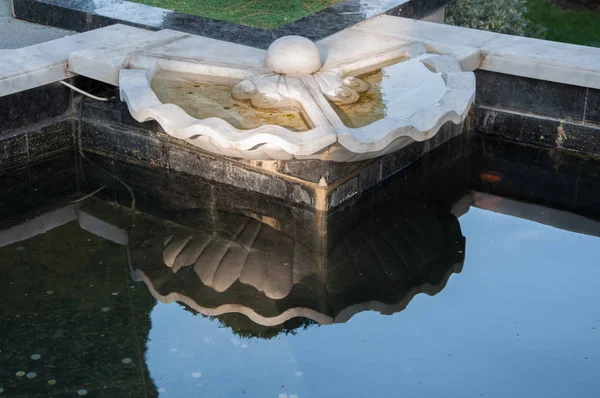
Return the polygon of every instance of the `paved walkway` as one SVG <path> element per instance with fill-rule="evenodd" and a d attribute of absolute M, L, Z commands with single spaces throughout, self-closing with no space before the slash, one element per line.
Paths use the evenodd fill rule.
<path fill-rule="evenodd" d="M 11 0 L 0 0 L 0 49 L 11 49 L 23 47 L 43 42 L 60 38 L 75 33 L 68 31 L 44 26 L 15 19 L 12 14 L 12 5 Z"/>

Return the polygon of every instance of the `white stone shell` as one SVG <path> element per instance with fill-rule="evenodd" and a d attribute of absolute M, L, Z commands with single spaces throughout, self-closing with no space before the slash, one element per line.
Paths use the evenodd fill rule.
<path fill-rule="evenodd" d="M 209 152 L 231 157 L 255 160 L 317 159 L 340 162 L 360 161 L 393 152 L 414 142 L 431 139 L 445 122 L 459 123 L 464 120 L 476 94 L 474 73 L 463 71 L 460 60 L 449 55 L 430 54 L 424 44 L 400 38 L 372 36 L 360 30 L 351 29 L 317 43 L 322 66 L 317 73 L 298 75 L 272 73 L 265 65 L 266 51 L 232 43 L 166 30 L 147 34 L 141 42 L 124 43 L 118 46 L 78 51 L 69 55 L 69 68 L 74 72 L 120 86 L 121 99 L 126 102 L 133 117 L 140 122 L 156 120 L 168 134 Z M 308 131 L 296 132 L 278 125 L 264 125 L 254 129 L 242 130 L 217 117 L 199 119 L 192 117 L 175 104 L 162 104 L 151 88 L 152 77 L 159 70 L 199 75 L 204 79 L 227 80 L 233 83 L 232 95 L 250 99 L 254 105 L 274 107 L 295 103 L 300 106 L 311 127 Z M 392 64 L 398 64 L 401 73 L 393 79 L 391 95 L 396 105 L 384 118 L 360 128 L 352 128 L 345 125 L 333 108 L 334 104 L 355 102 L 366 86 L 356 77 Z"/>

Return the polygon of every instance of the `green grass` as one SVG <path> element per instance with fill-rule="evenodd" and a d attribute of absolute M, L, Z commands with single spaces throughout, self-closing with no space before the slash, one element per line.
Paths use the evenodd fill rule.
<path fill-rule="evenodd" d="M 541 25 L 547 29 L 546 39 L 549 40 L 591 46 L 600 47 L 600 11 L 566 9 L 559 6 L 547 3 L 546 0 L 528 0 L 529 6 L 529 12 L 527 16 L 531 21 Z"/>
<path fill-rule="evenodd" d="M 342 0 L 183 0 L 131 0 L 135 2 L 185 13 L 207 17 L 255 27 L 272 29 L 291 22 L 316 12 Z M 529 11 L 527 18 L 547 29 L 546 39 L 550 40 L 590 46 L 600 47 L 600 11 L 565 9 L 557 5 L 551 4 L 544 0 L 527 0 L 529 4 Z"/>
<path fill-rule="evenodd" d="M 336 3 L 342 0 L 187 0 L 183 1 L 177 0 L 130 0 L 135 2 L 185 13 L 197 15 L 262 28 L 272 29 L 291 22 L 318 11 Z"/>

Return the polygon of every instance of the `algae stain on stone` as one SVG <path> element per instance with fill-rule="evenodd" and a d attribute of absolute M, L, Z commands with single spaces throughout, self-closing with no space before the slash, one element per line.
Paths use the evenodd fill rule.
<path fill-rule="evenodd" d="M 557 129 L 557 138 L 555 142 L 557 147 L 562 147 L 564 143 L 568 138 L 566 134 L 563 125 L 564 127 L 564 122 L 561 121 L 560 125 Z"/>
<path fill-rule="evenodd" d="M 354 128 L 359 128 L 370 124 L 378 120 L 383 119 L 386 115 L 387 108 L 385 100 L 382 95 L 381 84 L 384 78 L 384 73 L 380 70 L 357 77 L 367 82 L 371 86 L 366 92 L 362 93 L 358 101 L 352 104 L 338 105 L 331 103 L 334 109 L 344 124 L 349 127 Z"/>
<path fill-rule="evenodd" d="M 223 119 L 238 129 L 251 129 L 269 124 L 282 126 L 297 132 L 308 131 L 311 127 L 300 109 L 259 109 L 252 106 L 249 101 L 245 101 L 234 99 L 231 94 L 233 86 L 227 82 L 220 82 L 216 83 L 200 81 L 192 75 L 163 71 L 159 71 L 152 80 L 151 87 L 161 102 L 174 104 L 179 106 L 187 113 L 193 117 L 200 119 L 215 117 Z"/>

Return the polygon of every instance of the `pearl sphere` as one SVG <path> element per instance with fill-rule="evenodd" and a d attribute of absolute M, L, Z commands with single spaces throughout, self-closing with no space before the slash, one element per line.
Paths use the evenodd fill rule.
<path fill-rule="evenodd" d="M 266 59 L 266 67 L 271 71 L 278 74 L 301 75 L 305 75 L 312 74 L 320 70 L 323 65 L 317 45 L 310 40 L 301 36 L 285 36 L 274 41 L 267 50 Z"/>

